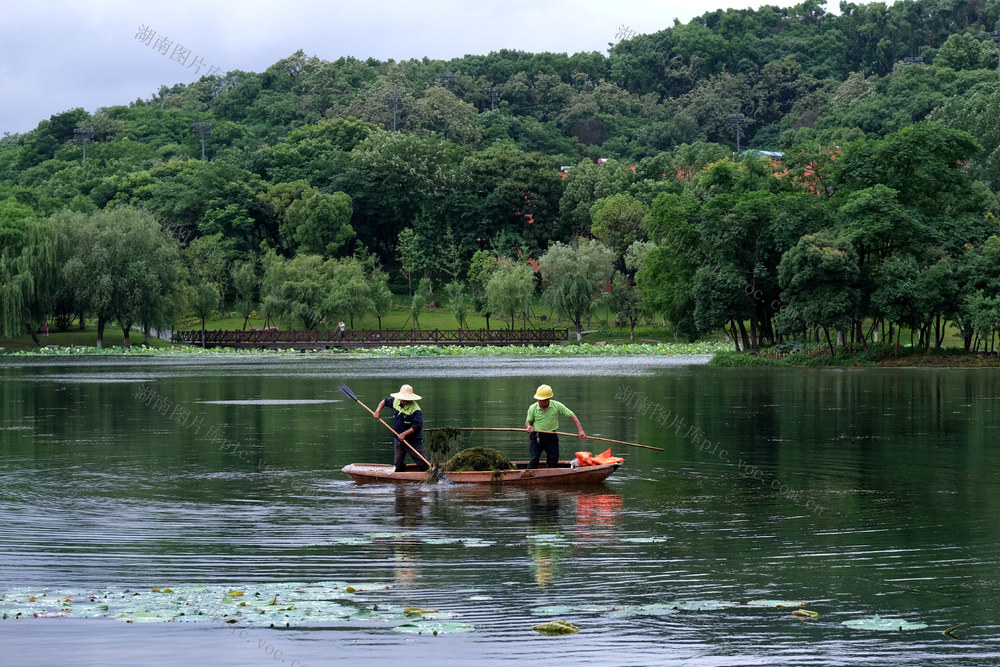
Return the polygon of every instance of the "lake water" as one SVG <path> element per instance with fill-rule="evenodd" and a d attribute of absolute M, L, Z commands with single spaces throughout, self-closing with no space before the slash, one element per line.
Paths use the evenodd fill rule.
<path fill-rule="evenodd" d="M 351 663 L 407 665 L 488 664 L 519 660 L 564 665 L 829 665 L 1000 664 L 1000 460 L 1000 375 L 988 370 L 848 369 L 715 369 L 699 358 L 482 359 L 361 359 L 329 355 L 292 357 L 8 358 L 0 359 L 0 602 L 0 664 L 313 665 Z M 453 485 L 355 485 L 339 469 L 350 462 L 391 462 L 388 432 L 336 389 L 344 381 L 370 408 L 405 381 L 421 394 L 426 426 L 521 427 L 535 387 L 544 382 L 579 416 L 588 434 L 662 447 L 664 451 L 612 446 L 627 461 L 605 484 L 585 489 L 470 488 Z M 464 444 L 500 448 L 512 458 L 525 458 L 528 440 L 522 433 L 472 433 Z M 876 616 L 928 627 L 880 633 L 841 624 Z M 568 620 L 581 628 L 576 634 L 548 638 L 531 627 L 552 620 Z M 562 438 L 563 458 L 580 449 L 603 452 L 607 444 Z M 402 615 L 407 606 L 426 610 L 423 619 Z M 818 618 L 792 616 L 799 603 Z"/>

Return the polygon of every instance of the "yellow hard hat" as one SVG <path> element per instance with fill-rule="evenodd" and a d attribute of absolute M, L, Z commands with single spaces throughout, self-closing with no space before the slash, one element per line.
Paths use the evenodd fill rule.
<path fill-rule="evenodd" d="M 543 384 L 538 387 L 535 393 L 534 397 L 536 400 L 540 400 L 551 399 L 553 396 L 553 392 L 550 386 L 546 384 Z"/>

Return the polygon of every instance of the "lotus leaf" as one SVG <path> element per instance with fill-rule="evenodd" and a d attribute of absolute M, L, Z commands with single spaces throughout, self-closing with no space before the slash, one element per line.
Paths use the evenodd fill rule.
<path fill-rule="evenodd" d="M 730 601 L 708 600 L 699 601 L 699 600 L 676 601 L 672 606 L 678 610 L 697 611 L 713 610 L 739 606 L 739 602 Z"/>
<path fill-rule="evenodd" d="M 635 543 L 652 543 L 663 542 L 667 541 L 667 537 L 624 537 L 620 539 L 622 542 Z"/>
<path fill-rule="evenodd" d="M 871 630 L 876 631 L 894 631 L 901 632 L 905 630 L 917 630 L 927 628 L 927 623 L 911 622 L 898 618 L 882 618 L 876 614 L 874 616 L 862 619 L 852 620 L 842 622 L 842 625 L 855 629 Z"/>
<path fill-rule="evenodd" d="M 455 633 L 472 632 L 476 629 L 472 624 L 457 622 L 426 622 L 409 623 L 394 627 L 393 630 L 397 632 L 419 634 L 430 634 L 435 635 L 449 633 Z"/>

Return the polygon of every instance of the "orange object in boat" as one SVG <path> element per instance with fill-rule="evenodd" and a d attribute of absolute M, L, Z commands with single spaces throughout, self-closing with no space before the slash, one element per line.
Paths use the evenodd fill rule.
<path fill-rule="evenodd" d="M 595 455 L 589 452 L 576 452 L 576 459 L 580 466 L 615 464 L 619 464 L 623 462 L 624 458 L 612 456 L 610 448 L 601 454 Z"/>

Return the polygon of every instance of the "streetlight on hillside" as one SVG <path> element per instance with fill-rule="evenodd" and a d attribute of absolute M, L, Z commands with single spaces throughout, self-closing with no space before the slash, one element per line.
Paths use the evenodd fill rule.
<path fill-rule="evenodd" d="M 397 93 L 385 93 L 385 100 L 388 107 L 392 110 L 393 120 L 392 128 L 393 132 L 396 132 L 397 126 L 397 110 L 404 107 L 404 102 L 400 93 L 396 92 Z"/>
<path fill-rule="evenodd" d="M 1000 31 L 994 30 L 989 33 L 992 40 L 994 41 L 1000 51 Z M 998 58 L 998 78 L 1000 78 L 1000 58 Z M 997 54 L 1000 56 L 1000 53 Z"/>
<path fill-rule="evenodd" d="M 73 130 L 74 138 L 74 142 L 82 145 L 83 151 L 83 157 L 82 162 L 86 162 L 86 142 L 92 139 L 93 135 L 93 128 L 76 128 Z"/>
<path fill-rule="evenodd" d="M 196 122 L 192 124 L 192 132 L 195 137 L 201 139 L 201 155 L 203 161 L 205 158 L 205 139 L 212 136 L 211 122 L 204 121 L 202 122 Z"/>
<path fill-rule="evenodd" d="M 491 110 L 495 110 L 495 105 L 498 100 L 499 102 L 500 96 L 499 91 L 495 87 L 491 86 L 484 89 L 484 93 L 487 97 L 489 101 L 491 106 Z"/>
<path fill-rule="evenodd" d="M 737 151 L 736 149 L 737 156 L 740 152 L 740 146 L 741 130 L 747 126 L 747 122 L 745 118 L 744 114 L 729 114 L 729 125 L 735 128 L 737 140 Z"/>

